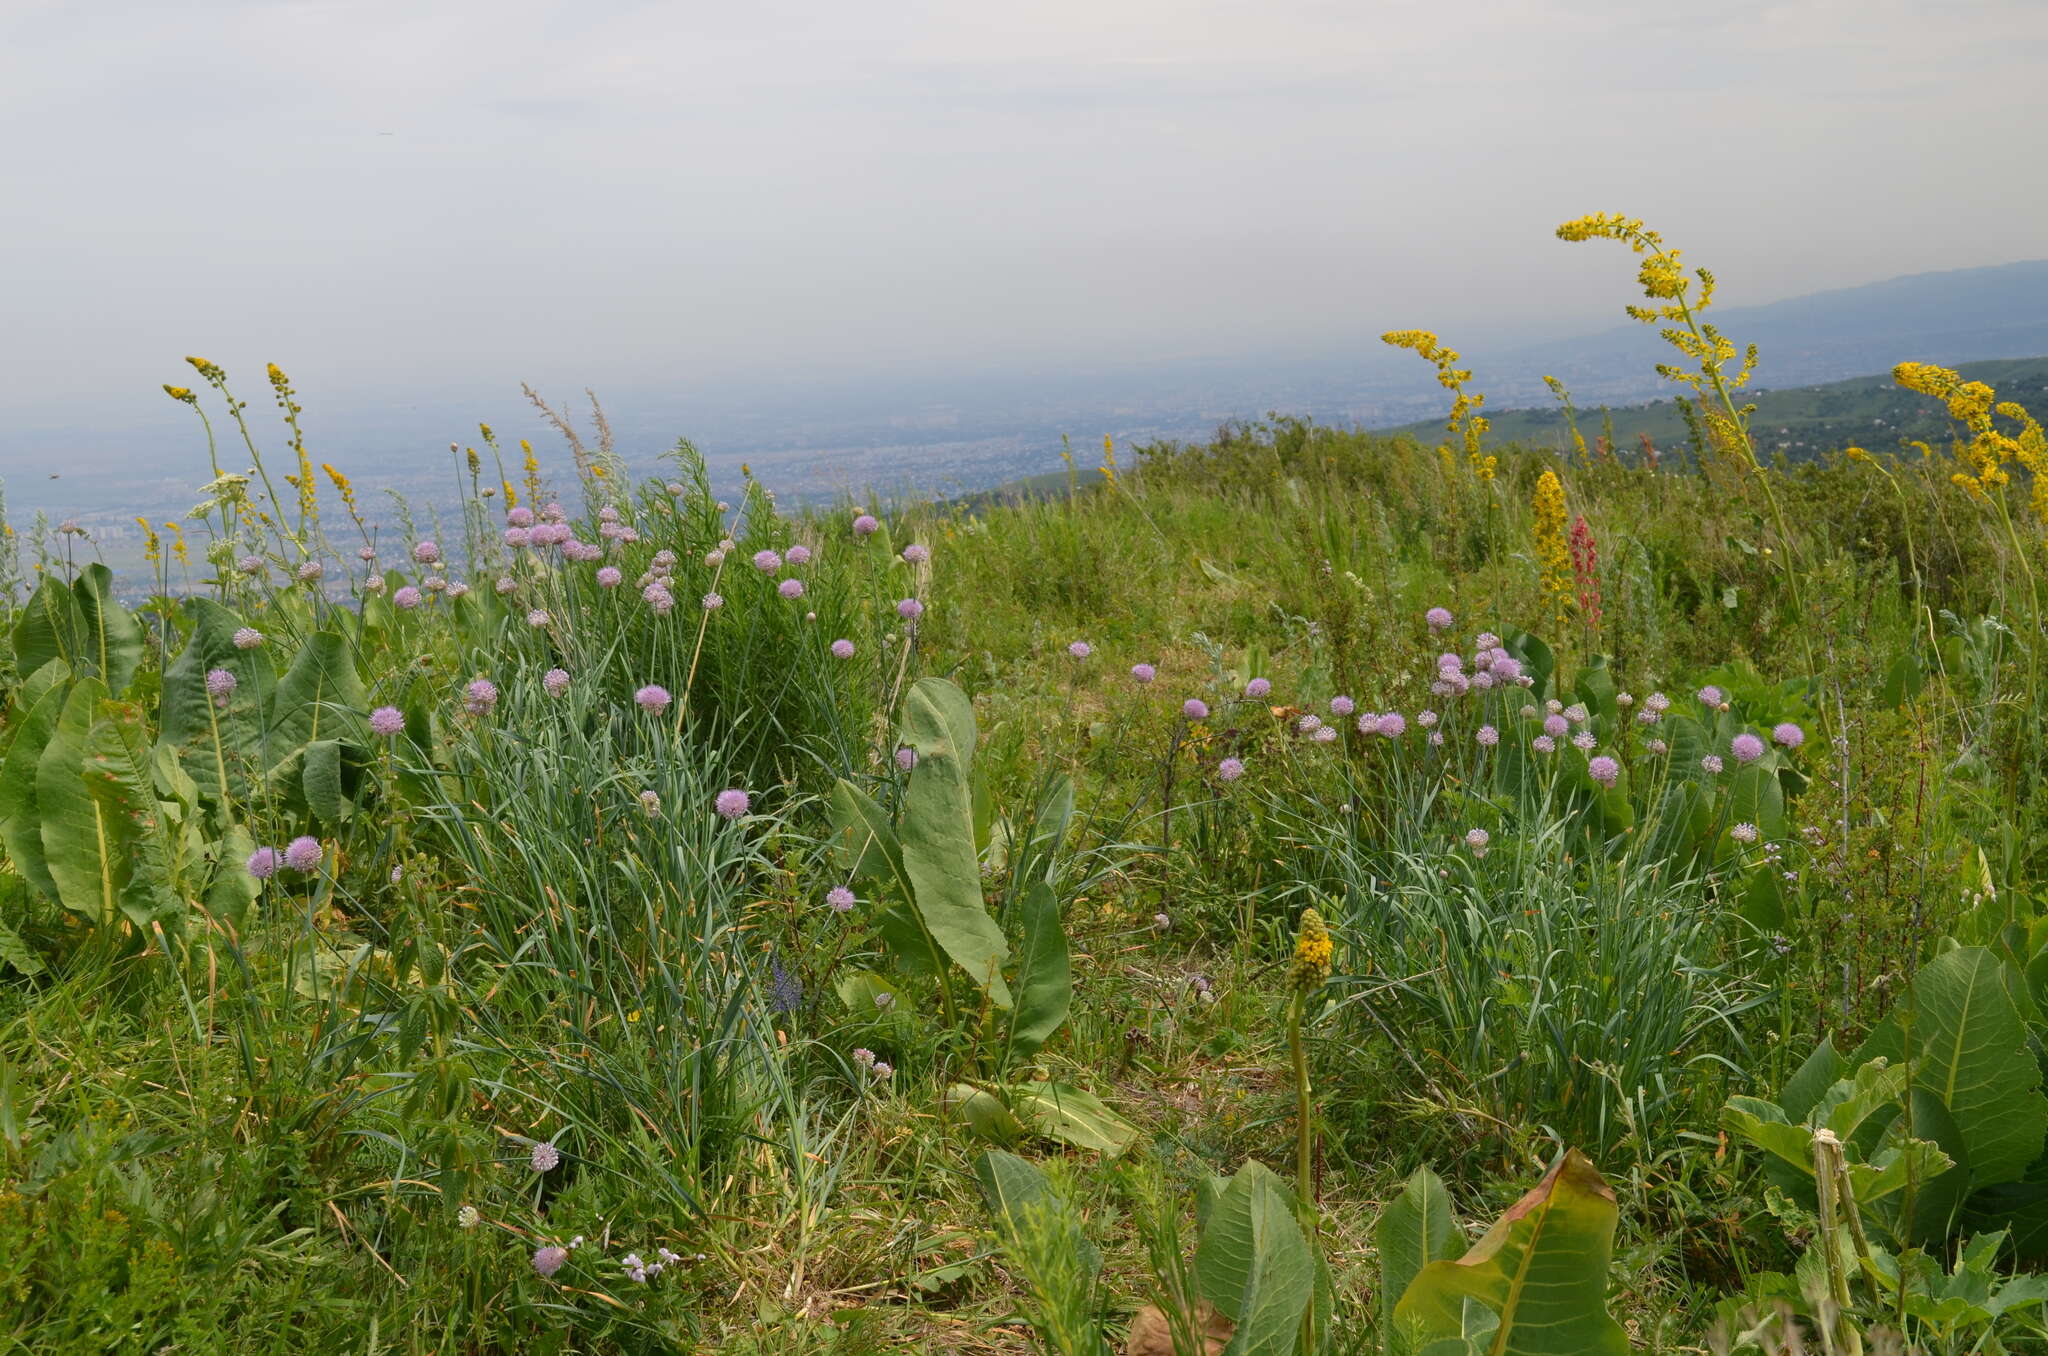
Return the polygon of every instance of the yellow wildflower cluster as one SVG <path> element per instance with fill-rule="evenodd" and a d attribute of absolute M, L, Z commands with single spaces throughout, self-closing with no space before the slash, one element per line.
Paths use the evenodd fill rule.
<path fill-rule="evenodd" d="M 298 420 L 303 408 L 297 403 L 287 375 L 275 362 L 267 364 L 267 378 L 273 390 L 275 399 L 291 433 L 290 444 L 297 460 L 297 474 L 287 474 L 286 479 L 298 492 L 299 526 L 300 533 L 309 533 L 316 527 L 318 518 L 317 487 L 313 467 Z"/>
<path fill-rule="evenodd" d="M 1714 326 L 1698 317 L 1713 304 L 1716 277 L 1707 268 L 1684 269 L 1680 250 L 1666 246 L 1661 235 L 1639 220 L 1616 214 L 1598 213 L 1563 223 L 1556 230 L 1557 237 L 1570 243 L 1602 238 L 1622 242 L 1642 259 L 1637 279 L 1651 305 L 1629 305 L 1624 308 L 1629 317 L 1658 328 L 1661 336 L 1690 362 L 1691 368 L 1659 363 L 1656 370 L 1667 379 L 1689 386 L 1700 400 L 1701 412 L 1720 441 L 1743 454 L 1750 469 L 1760 471 L 1745 423 L 1754 406 L 1735 407 L 1730 393 L 1745 386 L 1754 372 L 1759 352 L 1753 343 L 1740 352 L 1740 364 L 1732 374 L 1724 369 L 1739 358 L 1737 347 Z M 1718 409 L 1707 401 L 1709 394 L 1719 401 Z"/>
<path fill-rule="evenodd" d="M 161 544 L 159 536 L 146 518 L 138 516 L 135 520 L 143 531 L 145 548 L 144 553 L 146 561 L 153 565 L 161 560 Z"/>
<path fill-rule="evenodd" d="M 1109 488 L 1114 490 L 1118 483 L 1118 470 L 1114 451 L 1113 438 L 1106 434 L 1103 441 L 1103 451 L 1104 459 L 1101 471 Z"/>
<path fill-rule="evenodd" d="M 520 443 L 524 456 L 524 484 L 528 494 L 528 502 L 537 508 L 541 502 L 538 460 L 529 440 L 522 439 Z"/>
<path fill-rule="evenodd" d="M 1299 923 L 1289 984 L 1295 991 L 1306 994 L 1319 989 L 1331 976 L 1334 947 L 1330 933 L 1319 912 L 1313 907 L 1304 910 Z"/>
<path fill-rule="evenodd" d="M 1454 399 L 1446 427 L 1449 433 L 1461 439 L 1469 465 L 1480 480 L 1491 481 L 1499 465 L 1496 457 L 1483 454 L 1481 442 L 1491 422 L 1478 412 L 1484 405 L 1484 393 L 1468 394 L 1464 385 L 1472 379 L 1472 371 L 1457 367 L 1461 354 L 1443 345 L 1434 333 L 1423 330 L 1395 330 L 1381 335 L 1384 343 L 1412 351 L 1436 367 L 1438 383 L 1453 393 Z"/>
<path fill-rule="evenodd" d="M 1951 416 L 1967 431 L 1968 441 L 1957 440 L 1954 454 L 1960 468 L 1949 478 L 1974 496 L 1982 497 L 1988 490 L 2011 483 L 2006 464 L 2017 459 L 2034 477 L 2032 500 L 2037 515 L 2048 521 L 2048 489 L 2043 489 L 2044 471 L 2048 471 L 2048 451 L 2039 422 L 2018 402 L 1997 402 L 1995 390 L 1981 381 L 1965 381 L 1958 372 L 1931 364 L 1906 362 L 1894 367 L 1894 380 L 1900 386 L 1944 401 Z M 1994 412 L 2021 424 L 2019 436 L 2011 436 L 1994 426 Z M 1922 444 L 1923 455 L 1932 456 L 1931 449 Z"/>
<path fill-rule="evenodd" d="M 1555 471 L 1546 469 L 1538 481 L 1532 503 L 1532 539 L 1539 570 L 1539 584 L 1545 608 L 1554 609 L 1561 616 L 1571 592 L 1572 577 L 1570 556 L 1566 540 L 1566 503 L 1562 483 Z"/>
<path fill-rule="evenodd" d="M 211 383 L 217 383 L 225 378 L 224 369 L 204 358 L 195 356 L 187 356 L 185 360 L 191 366 L 206 380 Z"/>
<path fill-rule="evenodd" d="M 173 399 L 184 403 L 196 405 L 197 398 L 194 392 L 188 388 L 170 384 L 163 384 L 163 390 Z"/>

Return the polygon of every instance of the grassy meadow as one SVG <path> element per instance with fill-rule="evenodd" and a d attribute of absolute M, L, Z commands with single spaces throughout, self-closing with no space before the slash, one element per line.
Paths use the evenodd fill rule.
<path fill-rule="evenodd" d="M 2048 1351 L 2048 959 L 2043 430 L 1984 384 L 1906 361 L 1896 379 L 1953 427 L 1936 446 L 1760 457 L 1741 392 L 1749 360 L 1707 322 L 1713 284 L 1639 223 L 1597 216 L 1559 233 L 1629 246 L 1643 294 L 1630 313 L 1665 332 L 1692 445 L 1647 457 L 1571 430 L 1563 453 L 1490 440 L 1477 378 L 1425 331 L 1387 336 L 1437 367 L 1451 416 L 1441 439 L 1369 436 L 1278 418 L 1187 446 L 1110 447 L 1050 493 L 783 512 L 762 484 L 721 502 L 689 443 L 638 482 L 601 429 L 536 449 L 486 430 L 457 460 L 461 502 L 383 503 L 317 459 L 317 421 L 275 366 L 271 420 L 214 363 L 192 358 L 196 511 L 151 531 L 152 596 L 124 601 L 82 533 L 4 538 L 0 742 L 0 1351 L 1238 1354 Z"/>

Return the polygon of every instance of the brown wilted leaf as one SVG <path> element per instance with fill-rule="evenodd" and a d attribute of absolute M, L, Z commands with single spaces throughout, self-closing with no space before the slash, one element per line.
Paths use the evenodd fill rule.
<path fill-rule="evenodd" d="M 1130 1329 L 1125 1356 L 1180 1356 L 1174 1345 L 1172 1325 L 1165 1313 L 1156 1306 L 1148 1305 L 1138 1312 Z M 1203 1356 L 1221 1356 L 1236 1330 L 1234 1323 L 1205 1300 L 1198 1302 L 1195 1314 L 1196 1325 L 1203 1339 Z"/>

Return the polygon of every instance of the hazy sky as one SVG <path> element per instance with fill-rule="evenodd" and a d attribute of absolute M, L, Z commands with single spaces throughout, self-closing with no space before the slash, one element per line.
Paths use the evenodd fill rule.
<path fill-rule="evenodd" d="M 1620 247 L 1554 242 L 1555 222 L 1600 207 L 1644 216 L 1720 273 L 1730 303 L 2048 252 L 2048 190 L 2041 176 L 2048 5 L 2040 0 L 1725 0 L 1710 6 L 1615 0 L 1051 0 L 1039 3 L 615 3 L 608 0 L 3 1 L 0 5 L 0 257 L 6 260 L 1 411 L 40 425 L 149 398 L 197 351 L 247 374 L 274 357 L 311 391 L 638 382 L 1066 366 L 1202 354 L 1326 354 L 1395 326 L 1570 333 L 1615 322 L 1633 271 Z"/>

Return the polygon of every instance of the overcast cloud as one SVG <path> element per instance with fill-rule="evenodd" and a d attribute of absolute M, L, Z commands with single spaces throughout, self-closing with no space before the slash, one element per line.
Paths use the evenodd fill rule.
<path fill-rule="evenodd" d="M 2048 6 L 2037 0 L 1738 0 L 1706 7 L 1583 0 L 1051 0 L 1047 3 L 608 3 L 603 0 L 343 0 L 273 4 L 8 0 L 0 9 L 0 256 L 7 260 L 4 411 L 41 427 L 150 399 L 194 351 L 245 371 L 275 357 L 309 390 L 505 388 L 524 378 L 611 388 L 639 382 L 1032 368 L 1217 354 L 1328 354 L 1393 326 L 1569 333 L 1612 323 L 1630 288 L 1620 248 L 1554 242 L 1555 222 L 1600 207 L 1644 216 L 1719 272 L 1730 303 L 2048 253 L 2042 165 Z"/>

